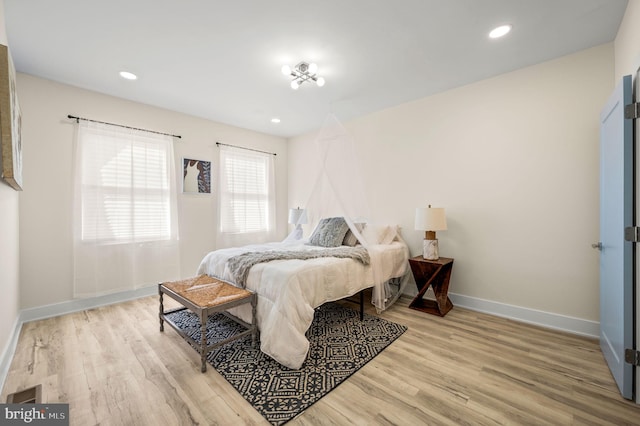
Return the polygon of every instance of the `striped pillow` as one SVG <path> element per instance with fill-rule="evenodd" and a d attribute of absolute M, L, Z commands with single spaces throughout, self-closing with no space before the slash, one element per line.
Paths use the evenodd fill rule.
<path fill-rule="evenodd" d="M 353 232 L 349 229 L 346 234 L 344 239 L 342 243 L 342 245 L 349 246 L 353 247 L 357 245 L 359 242 L 357 238 Z M 355 226 L 358 231 L 358 232 L 362 233 L 363 230 L 365 226 L 365 223 L 354 223 Z"/>

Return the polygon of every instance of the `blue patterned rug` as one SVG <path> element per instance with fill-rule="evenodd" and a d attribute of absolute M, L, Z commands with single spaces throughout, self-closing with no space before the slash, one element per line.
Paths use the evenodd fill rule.
<path fill-rule="evenodd" d="M 263 416 L 274 425 L 284 424 L 312 405 L 362 367 L 406 331 L 406 327 L 366 313 L 362 322 L 359 318 L 359 311 L 328 302 L 317 309 L 311 326 L 306 334 L 310 342 L 310 350 L 306 360 L 300 370 L 293 370 L 283 366 L 252 346 L 250 336 L 229 343 L 208 353 L 208 362 Z M 241 330 L 240 326 L 222 314 L 215 314 L 210 317 L 207 326 L 207 339 L 210 344 L 232 335 Z M 173 321 L 196 340 L 200 342 L 199 319 L 189 311 L 180 311 L 170 315 Z"/>

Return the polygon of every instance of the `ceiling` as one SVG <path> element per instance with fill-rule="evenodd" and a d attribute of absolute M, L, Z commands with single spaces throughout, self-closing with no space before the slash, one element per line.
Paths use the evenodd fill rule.
<path fill-rule="evenodd" d="M 247 0 L 225 1 L 199 0 L 4 0 L 8 41 L 17 71 L 99 92 L 269 134 L 288 137 L 318 129 L 329 111 L 345 120 L 564 55 L 614 40 L 628 0 L 327 0 L 311 3 L 289 0 Z M 305 82 L 296 92 L 289 87 L 290 80 L 279 71 L 284 63 L 292 66 L 301 61 L 316 62 L 327 84 L 322 88 Z M 493 27 L 505 23 L 513 24 L 513 31 L 503 39 L 491 40 L 486 36 Z M 124 69 L 139 75 L 136 81 L 126 81 L 117 74 Z M 282 120 L 278 125 L 270 121 L 276 116 Z"/>

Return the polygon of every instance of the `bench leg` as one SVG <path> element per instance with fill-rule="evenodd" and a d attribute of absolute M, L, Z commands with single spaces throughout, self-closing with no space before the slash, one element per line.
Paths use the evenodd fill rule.
<path fill-rule="evenodd" d="M 251 298 L 252 314 L 252 346 L 254 347 L 256 346 L 257 334 L 257 294 L 253 294 Z"/>
<path fill-rule="evenodd" d="M 201 356 L 201 371 L 202 373 L 206 372 L 206 362 L 207 348 L 206 327 L 208 318 L 203 314 L 201 314 L 201 346 L 200 350 Z"/>
<path fill-rule="evenodd" d="M 160 328 L 160 332 L 164 332 L 164 316 L 163 297 L 163 293 L 160 288 L 160 284 L 159 286 L 159 316 Z"/>

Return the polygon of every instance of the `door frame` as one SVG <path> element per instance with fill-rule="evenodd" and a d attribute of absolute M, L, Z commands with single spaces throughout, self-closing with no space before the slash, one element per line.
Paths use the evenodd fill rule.
<path fill-rule="evenodd" d="M 634 291 L 635 295 L 634 312 L 634 327 L 635 331 L 634 342 L 634 349 L 639 351 L 638 345 L 640 341 L 640 291 L 638 291 L 640 280 L 640 250 L 635 250 L 635 269 L 634 273 L 635 283 Z M 634 219 L 636 227 L 640 222 L 640 206 L 637 205 L 640 200 L 640 172 L 635 169 L 640 166 L 640 136 L 640 131 L 636 130 L 635 122 L 633 127 L 634 137 L 635 157 L 634 174 L 635 188 L 634 199 Z M 633 102 L 640 102 L 640 89 L 638 86 L 640 83 L 640 59 L 639 59 L 632 74 L 632 94 Z M 640 368 L 635 366 L 634 394 L 636 403 L 640 405 Z"/>

